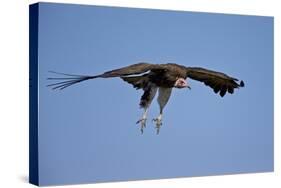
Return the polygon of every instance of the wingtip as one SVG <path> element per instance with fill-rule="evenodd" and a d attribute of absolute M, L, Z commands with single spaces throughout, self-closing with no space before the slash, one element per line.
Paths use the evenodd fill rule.
<path fill-rule="evenodd" d="M 243 80 L 241 80 L 240 83 L 240 87 L 244 87 L 245 85 Z"/>

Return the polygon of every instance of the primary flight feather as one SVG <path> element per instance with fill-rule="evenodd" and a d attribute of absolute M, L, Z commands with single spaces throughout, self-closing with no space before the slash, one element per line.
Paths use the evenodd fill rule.
<path fill-rule="evenodd" d="M 141 118 L 141 119 L 136 122 L 141 125 L 141 134 L 146 125 L 147 115 L 148 109 L 157 91 L 158 91 L 158 96 L 157 100 L 160 108 L 160 113 L 158 117 L 152 120 L 156 122 L 157 133 L 158 135 L 162 122 L 163 110 L 169 99 L 173 88 L 191 88 L 187 83 L 186 79 L 189 78 L 202 82 L 207 86 L 211 87 L 215 93 L 219 93 L 222 98 L 227 92 L 233 94 L 235 89 L 242 87 L 244 87 L 244 83 L 241 79 L 240 84 L 238 79 L 229 76 L 223 73 L 197 67 L 186 67 L 182 65 L 174 64 L 170 63 L 166 64 L 137 63 L 132 65 L 117 69 L 111 70 L 95 76 L 77 75 L 61 73 L 50 71 L 50 72 L 68 77 L 47 78 L 50 80 L 60 80 L 59 82 L 48 84 L 54 89 L 59 89 L 61 90 L 78 83 L 88 80 L 98 78 L 108 78 L 119 77 L 123 80 L 133 85 L 134 88 L 143 90 L 144 92 L 142 96 L 141 95 L 140 106 L 145 110 Z"/>

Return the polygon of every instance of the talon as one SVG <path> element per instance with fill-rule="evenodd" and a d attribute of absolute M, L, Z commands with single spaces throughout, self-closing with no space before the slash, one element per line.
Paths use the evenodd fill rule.
<path fill-rule="evenodd" d="M 139 120 L 135 123 L 138 124 L 140 123 L 141 125 L 141 129 L 140 130 L 142 135 L 143 133 L 143 128 L 147 127 L 146 126 L 146 120 L 148 119 L 144 118 L 143 118 Z"/>
<path fill-rule="evenodd" d="M 155 127 L 157 130 L 157 132 L 155 133 L 159 134 L 161 126 L 162 126 L 162 119 L 160 118 L 154 118 L 153 121 L 156 122 L 156 127 Z"/>
<path fill-rule="evenodd" d="M 161 124 L 157 124 L 156 127 L 156 134 L 158 135 L 160 131 L 160 126 L 161 128 L 162 122 Z"/>
<path fill-rule="evenodd" d="M 157 133 L 156 134 L 158 135 L 160 131 L 160 127 L 158 128 L 157 129 Z"/>

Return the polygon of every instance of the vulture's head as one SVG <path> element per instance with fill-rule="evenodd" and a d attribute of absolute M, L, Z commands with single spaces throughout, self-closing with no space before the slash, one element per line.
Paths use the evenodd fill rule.
<path fill-rule="evenodd" d="M 175 83 L 174 86 L 175 88 L 179 88 L 179 89 L 183 88 L 187 88 L 191 89 L 189 85 L 188 85 L 186 80 L 183 78 L 178 78 Z"/>

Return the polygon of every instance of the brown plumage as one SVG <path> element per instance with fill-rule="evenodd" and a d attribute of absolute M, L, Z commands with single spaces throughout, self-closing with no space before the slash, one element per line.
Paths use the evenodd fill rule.
<path fill-rule="evenodd" d="M 98 78 L 108 78 L 119 77 L 126 82 L 133 85 L 134 88 L 139 89 L 143 89 L 144 93 L 141 98 L 140 106 L 146 110 L 142 118 L 136 123 L 141 123 L 142 126 L 141 131 L 145 127 L 146 115 L 147 110 L 159 87 L 159 93 L 158 102 L 160 106 L 160 113 L 159 117 L 155 119 L 158 132 L 160 128 L 163 108 L 167 103 L 173 88 L 183 88 L 188 87 L 190 88 L 185 80 L 189 78 L 202 82 L 207 86 L 211 87 L 215 93 L 219 93 L 222 98 L 227 92 L 233 95 L 234 90 L 244 86 L 243 80 L 238 83 L 238 79 L 229 76 L 223 73 L 196 67 L 186 67 L 182 65 L 174 64 L 170 63 L 166 64 L 159 64 L 139 63 L 105 72 L 103 74 L 92 76 L 66 74 L 62 73 L 52 72 L 61 75 L 68 76 L 63 78 L 47 78 L 50 80 L 60 80 L 60 82 L 49 84 L 54 89 L 59 89 L 61 90 L 80 82 L 87 80 Z"/>

